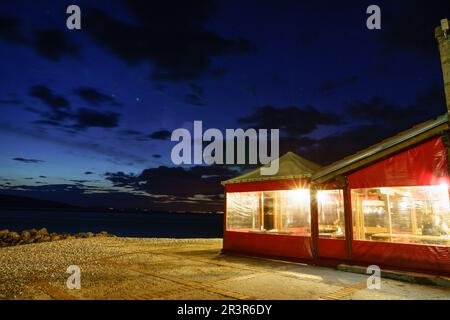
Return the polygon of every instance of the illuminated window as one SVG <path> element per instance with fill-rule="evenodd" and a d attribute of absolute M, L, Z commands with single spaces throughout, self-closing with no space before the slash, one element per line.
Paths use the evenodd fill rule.
<path fill-rule="evenodd" d="M 232 230 L 259 230 L 260 226 L 260 192 L 245 192 L 243 193 L 227 193 L 227 229 Z"/>
<path fill-rule="evenodd" d="M 317 192 L 318 206 L 318 213 L 319 235 L 320 238 L 345 238 L 345 220 L 344 215 L 343 190 L 322 190 Z"/>
<path fill-rule="evenodd" d="M 291 233 L 301 235 L 310 235 L 310 189 L 300 189 L 296 190 L 292 190 L 271 192 L 263 192 L 264 206 L 264 216 L 265 216 L 263 228 L 267 231 L 282 233 Z M 270 215 L 272 212 L 272 216 L 268 215 L 266 220 L 266 207 Z M 269 221 L 271 216 L 273 218 L 273 222 Z M 265 206 L 268 201 L 269 205 Z"/>
<path fill-rule="evenodd" d="M 267 232 L 285 234 L 310 235 L 310 189 L 300 189 L 298 190 L 291 190 L 264 192 L 236 193 L 231 193 L 227 194 L 227 230 Z"/>
<path fill-rule="evenodd" d="M 354 240 L 360 240 L 441 245 L 450 246 L 450 217 L 449 190 L 447 184 L 437 186 L 398 187 L 363 189 L 352 190 L 352 203 L 354 230 Z"/>

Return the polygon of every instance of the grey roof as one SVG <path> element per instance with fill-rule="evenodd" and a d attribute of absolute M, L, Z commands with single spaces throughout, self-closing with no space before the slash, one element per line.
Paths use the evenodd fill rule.
<path fill-rule="evenodd" d="M 321 166 L 311 161 L 307 160 L 292 152 L 289 152 L 279 158 L 279 169 L 277 174 L 273 175 L 261 175 L 261 171 L 260 168 L 252 170 L 240 176 L 222 182 L 223 185 L 229 184 L 249 182 L 260 181 L 280 180 L 284 179 L 299 178 L 311 178 L 314 173 L 320 170 Z M 268 165 L 264 166 L 267 167 Z"/>

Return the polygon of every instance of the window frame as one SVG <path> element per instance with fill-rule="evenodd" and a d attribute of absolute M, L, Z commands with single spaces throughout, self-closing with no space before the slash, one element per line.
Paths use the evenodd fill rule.
<path fill-rule="evenodd" d="M 352 225 L 352 234 L 353 240 L 380 243 L 437 246 L 450 247 L 450 229 L 446 234 L 436 235 L 431 235 L 423 234 L 423 229 L 424 221 L 431 216 L 438 216 L 441 224 L 450 227 L 450 188 L 446 185 L 426 185 L 422 186 L 382 187 L 361 188 L 349 189 L 350 197 Z M 442 200 L 444 204 L 444 213 L 446 205 L 448 208 L 446 216 L 442 216 L 442 212 L 433 212 L 434 208 L 425 214 L 417 212 L 419 207 L 418 202 L 425 202 L 425 208 L 433 207 L 432 203 L 438 202 L 439 207 Z M 364 214 L 363 201 L 366 201 L 366 208 L 379 208 L 377 209 L 370 209 L 384 221 L 382 224 L 368 225 L 367 220 L 368 213 Z M 402 217 L 403 212 L 399 209 L 401 201 L 404 201 L 403 206 L 410 205 L 402 210 L 408 212 L 407 217 Z M 429 195 L 425 198 L 416 197 L 421 193 Z M 381 211 L 384 205 L 384 214 L 378 214 L 376 210 Z M 393 190 L 404 192 L 404 195 L 394 192 Z M 406 230 L 400 230 L 406 225 L 410 228 Z M 378 200 L 370 198 L 375 196 L 379 197 Z M 445 203 L 445 198 L 447 198 L 447 206 Z M 444 190 L 438 190 L 441 186 Z M 408 199 L 407 193 L 411 194 Z M 392 211 L 397 207 L 397 211 Z M 438 192 L 442 192 L 441 196 Z M 444 199 L 440 198 L 442 195 Z"/>
<path fill-rule="evenodd" d="M 264 234 L 306 236 L 311 237 L 312 228 L 311 213 L 311 188 L 305 188 L 303 189 L 291 189 L 281 190 L 261 191 L 227 192 L 226 201 L 226 208 L 225 231 L 237 232 L 266 233 Z M 258 194 L 258 210 L 259 218 L 257 227 L 250 230 L 247 228 L 231 228 L 229 223 L 230 217 L 229 196 L 233 194 L 241 194 L 244 193 L 254 193 Z M 307 195 L 306 199 L 308 199 L 307 212 L 303 214 L 307 221 L 307 226 L 302 228 L 306 228 L 309 232 L 301 232 L 289 231 L 289 228 L 283 228 L 283 218 L 286 215 L 282 213 L 283 208 L 281 204 L 282 202 L 286 203 L 288 196 L 283 197 L 282 192 L 289 192 L 297 190 L 307 190 Z M 264 221 L 265 217 L 264 208 L 264 194 L 271 194 L 273 201 L 273 229 L 269 230 L 264 230 Z"/>

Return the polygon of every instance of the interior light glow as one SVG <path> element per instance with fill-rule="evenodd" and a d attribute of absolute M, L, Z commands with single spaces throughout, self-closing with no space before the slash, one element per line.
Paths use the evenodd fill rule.
<path fill-rule="evenodd" d="M 300 205 L 309 203 L 310 201 L 310 190 L 308 189 L 294 189 L 296 190 L 291 190 L 287 191 L 287 195 L 290 202 L 296 205 Z"/>
<path fill-rule="evenodd" d="M 317 199 L 319 203 L 324 204 L 329 203 L 331 200 L 330 195 L 328 191 L 318 191 L 317 194 Z"/>

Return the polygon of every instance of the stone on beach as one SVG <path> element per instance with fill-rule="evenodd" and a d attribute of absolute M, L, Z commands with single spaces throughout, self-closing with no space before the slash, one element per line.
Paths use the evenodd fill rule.
<path fill-rule="evenodd" d="M 0 247 L 7 247 L 11 246 L 46 242 L 50 242 L 68 239 L 86 238 L 101 237 L 113 237 L 115 236 L 105 231 L 101 231 L 100 233 L 96 234 L 92 232 L 83 232 L 71 235 L 72 234 L 60 234 L 53 232 L 50 234 L 46 228 L 42 228 L 38 230 L 34 228 L 29 230 L 25 230 L 19 233 L 5 229 L 0 231 Z"/>

